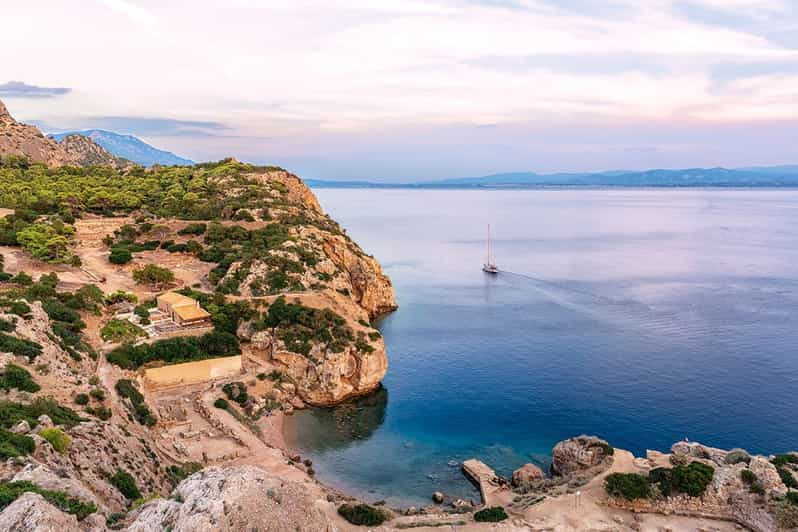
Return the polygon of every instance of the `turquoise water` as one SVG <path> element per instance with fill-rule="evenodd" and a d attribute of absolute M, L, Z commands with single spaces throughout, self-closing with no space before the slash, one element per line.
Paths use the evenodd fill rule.
<path fill-rule="evenodd" d="M 321 480 L 371 500 L 385 499 L 396 505 L 426 503 L 433 491 L 477 497 L 456 465 L 474 455 L 506 474 L 528 460 L 546 466 L 554 442 L 581 433 L 599 434 L 616 446 L 644 454 L 645 448 L 664 449 L 683 437 L 721 447 L 743 446 L 754 452 L 779 452 L 798 447 L 798 191 L 659 190 L 421 191 L 402 190 L 317 190 L 322 205 L 366 251 L 378 258 L 394 282 L 400 308 L 379 323 L 387 345 L 390 363 L 383 390 L 373 396 L 333 409 L 310 409 L 288 419 L 286 437 L 304 454 L 311 457 Z M 496 261 L 504 272 L 494 277 L 481 273 L 488 222 L 494 227 Z"/>

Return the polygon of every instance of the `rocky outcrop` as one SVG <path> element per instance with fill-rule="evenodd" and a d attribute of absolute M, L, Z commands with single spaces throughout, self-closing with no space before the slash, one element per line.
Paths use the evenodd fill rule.
<path fill-rule="evenodd" d="M 81 526 L 75 516 L 63 512 L 46 501 L 42 496 L 32 493 L 25 493 L 3 510 L 0 514 L 0 530 L 18 532 L 43 532 L 47 531 L 70 532 L 83 532 L 93 528 Z"/>
<path fill-rule="evenodd" d="M 315 345 L 308 355 L 293 352 L 287 349 L 284 342 L 267 331 L 256 333 L 258 345 L 269 346 L 272 360 L 279 364 L 297 386 L 297 393 L 304 402 L 317 406 L 332 405 L 352 397 L 367 394 L 379 388 L 381 381 L 387 372 L 388 361 L 382 337 L 368 341 L 372 352 L 363 351 L 353 342 L 339 352 L 326 349 L 320 344 Z M 361 326 L 354 321 L 349 313 L 364 312 L 356 307 L 348 312 L 341 308 L 347 300 L 343 297 L 335 299 L 324 298 L 320 301 L 305 299 L 302 303 L 342 310 L 340 314 L 349 320 L 350 327 L 356 329 Z M 347 305 L 354 306 L 350 301 Z"/>
<path fill-rule="evenodd" d="M 711 461 L 718 465 L 723 465 L 726 463 L 727 451 L 721 449 L 705 446 L 696 442 L 690 442 L 682 441 L 673 444 L 671 450 L 674 455 L 679 455 Z"/>
<path fill-rule="evenodd" d="M 552 474 L 559 476 L 565 476 L 573 473 L 590 469 L 601 465 L 613 452 L 612 447 L 604 440 L 594 436 L 583 435 L 559 442 L 552 451 Z"/>
<path fill-rule="evenodd" d="M 340 236 L 331 236 L 324 239 L 323 246 L 325 253 L 332 261 L 345 275 L 351 288 L 352 298 L 373 317 L 395 310 L 397 306 L 391 281 L 382 271 L 381 267 L 375 259 L 366 255 L 349 241 Z"/>
<path fill-rule="evenodd" d="M 545 479 L 545 474 L 542 469 L 535 465 L 530 463 L 527 463 L 513 472 L 512 477 L 512 485 L 515 487 L 525 486 L 541 480 Z"/>
<path fill-rule="evenodd" d="M 755 474 L 761 486 L 767 491 L 775 492 L 781 494 L 786 493 L 787 489 L 782 480 L 775 466 L 765 458 L 761 456 L 753 456 L 748 466 L 751 471 Z"/>
<path fill-rule="evenodd" d="M 284 191 L 283 193 L 283 199 L 293 203 L 300 203 L 318 213 L 323 214 L 321 207 L 317 199 L 308 186 L 299 177 L 284 170 L 278 169 L 263 172 L 247 174 L 246 176 L 254 182 L 262 184 L 268 184 L 279 183 Z"/>
<path fill-rule="evenodd" d="M 25 157 L 34 162 L 43 163 L 49 166 L 71 166 L 104 165 L 123 167 L 130 163 L 114 156 L 88 138 L 77 135 L 71 135 L 65 138 L 63 142 L 59 143 L 43 134 L 37 127 L 17 122 L 10 114 L 4 104 L 0 101 L 0 155 L 5 156 L 12 155 Z"/>
<path fill-rule="evenodd" d="M 159 499 L 145 505 L 131 515 L 128 530 L 132 532 L 144 532 L 168 530 L 175 532 L 194 532 L 204 530 L 231 531 L 249 530 L 314 532 L 328 530 L 330 523 L 322 509 L 330 503 L 317 499 L 306 485 L 281 479 L 255 466 L 240 466 L 236 467 L 210 467 L 181 482 L 173 492 L 171 499 Z"/>

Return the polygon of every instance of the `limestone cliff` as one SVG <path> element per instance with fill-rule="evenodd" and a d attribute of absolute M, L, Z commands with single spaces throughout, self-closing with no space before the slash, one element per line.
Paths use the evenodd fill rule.
<path fill-rule="evenodd" d="M 0 155 L 5 156 L 11 155 L 26 157 L 34 162 L 43 163 L 49 166 L 74 166 L 105 165 L 119 167 L 127 166 L 129 162 L 114 156 L 88 138 L 78 135 L 71 135 L 67 137 L 60 143 L 44 135 L 37 127 L 17 122 L 10 114 L 4 104 L 0 100 Z"/>

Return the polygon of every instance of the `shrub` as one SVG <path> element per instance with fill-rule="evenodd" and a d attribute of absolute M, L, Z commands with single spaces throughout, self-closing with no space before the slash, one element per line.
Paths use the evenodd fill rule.
<path fill-rule="evenodd" d="M 508 516 L 503 507 L 499 506 L 486 508 L 479 511 L 474 514 L 474 520 L 478 522 L 499 522 L 505 520 Z"/>
<path fill-rule="evenodd" d="M 23 435 L 19 435 L 4 429 L 0 429 L 0 459 L 4 460 L 10 458 L 29 454 L 35 450 L 35 442 L 31 437 Z"/>
<path fill-rule="evenodd" d="M 206 223 L 191 223 L 182 229 L 178 231 L 178 234 L 185 235 L 199 235 L 204 234 L 207 228 Z"/>
<path fill-rule="evenodd" d="M 123 496 L 130 500 L 140 499 L 141 495 L 134 478 L 127 472 L 120 469 L 114 475 L 110 477 L 109 482 L 121 492 Z"/>
<path fill-rule="evenodd" d="M 648 478 L 642 475 L 634 473 L 614 473 L 607 476 L 605 480 L 605 490 L 610 496 L 617 497 L 621 497 L 628 500 L 644 499 L 650 497 L 650 484 Z"/>
<path fill-rule="evenodd" d="M 146 404 L 144 397 L 141 393 L 134 385 L 132 381 L 128 379 L 121 379 L 116 383 L 115 388 L 121 397 L 129 399 L 134 409 L 134 416 L 139 423 L 147 426 L 151 426 L 155 425 L 157 421 Z"/>
<path fill-rule="evenodd" d="M 226 410 L 228 409 L 230 405 L 229 405 L 228 401 L 222 398 L 217 398 L 214 403 L 214 407 L 218 408 L 219 409 Z"/>
<path fill-rule="evenodd" d="M 100 335 L 103 340 L 118 343 L 128 341 L 132 341 L 147 334 L 141 328 L 127 320 L 116 319 L 112 319 L 104 325 L 100 331 Z"/>
<path fill-rule="evenodd" d="M 771 461 L 774 465 L 778 467 L 782 467 L 791 464 L 798 464 L 798 455 L 790 454 L 782 454 L 774 457 Z"/>
<path fill-rule="evenodd" d="M 133 279 L 138 284 L 145 284 L 153 286 L 161 286 L 173 282 L 175 277 L 172 271 L 166 268 L 161 267 L 154 264 L 149 264 L 133 271 Z"/>
<path fill-rule="evenodd" d="M 70 436 L 57 428 L 44 428 L 39 433 L 40 436 L 50 443 L 51 446 L 58 452 L 62 454 L 66 453 L 72 440 Z"/>
<path fill-rule="evenodd" d="M 777 471 L 782 481 L 787 488 L 798 489 L 798 482 L 793 475 L 787 468 L 783 467 L 777 467 Z"/>
<path fill-rule="evenodd" d="M 748 469 L 743 469 L 740 474 L 742 480 L 745 484 L 750 485 L 758 481 L 757 475 L 752 471 Z"/>
<path fill-rule="evenodd" d="M 85 393 L 80 393 L 75 396 L 74 401 L 76 404 L 84 406 L 88 404 L 89 402 L 89 396 Z"/>
<path fill-rule="evenodd" d="M 86 408 L 86 412 L 104 421 L 108 420 L 112 417 L 112 413 L 110 409 L 104 406 L 100 406 L 96 407 L 92 407 Z"/>
<path fill-rule="evenodd" d="M 30 286 L 33 284 L 33 280 L 31 276 L 24 272 L 18 272 L 16 276 L 15 275 L 11 281 L 22 286 Z"/>
<path fill-rule="evenodd" d="M 16 322 L 14 321 L 4 319 L 0 317 L 0 332 L 13 332 L 16 328 Z"/>
<path fill-rule="evenodd" d="M 29 305 L 23 301 L 13 301 L 9 306 L 9 312 L 18 316 L 25 318 L 29 317 L 31 313 L 31 309 Z"/>
<path fill-rule="evenodd" d="M 9 352 L 19 356 L 26 356 L 31 361 L 42 353 L 42 347 L 40 344 L 27 340 L 13 337 L 4 333 L 0 333 L 0 352 Z"/>
<path fill-rule="evenodd" d="M 247 391 L 246 385 L 242 382 L 233 382 L 224 385 L 222 389 L 227 398 L 242 405 L 247 402 L 249 397 Z"/>
<path fill-rule="evenodd" d="M 74 411 L 59 404 L 53 399 L 49 397 L 45 398 L 40 397 L 35 399 L 29 404 L 18 403 L 11 401 L 0 401 L 0 426 L 7 428 L 11 427 L 23 420 L 27 421 L 31 427 L 35 427 L 38 423 L 38 417 L 42 415 L 47 415 L 57 425 L 64 425 L 68 427 L 72 427 L 82 421 L 81 417 Z"/>
<path fill-rule="evenodd" d="M 673 478 L 673 487 L 679 491 L 694 497 L 702 495 L 713 477 L 714 471 L 714 467 L 698 462 L 693 462 L 686 466 L 678 466 L 674 468 L 672 472 Z"/>
<path fill-rule="evenodd" d="M 2 374 L 0 374 L 0 389 L 10 390 L 15 388 L 22 391 L 33 393 L 38 392 L 41 388 L 33 379 L 30 373 L 25 369 L 14 364 L 8 363 L 4 369 Z"/>
<path fill-rule="evenodd" d="M 86 503 L 76 498 L 71 497 L 66 493 L 62 491 L 49 490 L 41 488 L 33 483 L 28 481 L 17 481 L 15 482 L 6 482 L 0 483 L 0 510 L 4 509 L 24 493 L 29 492 L 36 493 L 40 495 L 51 504 L 65 512 L 75 515 L 78 520 L 82 520 L 89 515 L 97 511 L 95 504 L 90 502 Z"/>
<path fill-rule="evenodd" d="M 114 247 L 111 251 L 108 257 L 109 262 L 119 265 L 126 264 L 132 260 L 132 255 L 131 251 L 127 248 L 123 247 Z"/>
<path fill-rule="evenodd" d="M 181 465 L 171 465 L 166 468 L 166 471 L 170 479 L 175 485 L 177 484 L 186 478 L 199 471 L 203 468 L 203 464 L 196 462 L 188 462 Z"/>
<path fill-rule="evenodd" d="M 94 399 L 100 402 L 104 401 L 105 399 L 105 391 L 99 388 L 95 388 L 90 391 L 90 396 Z"/>
<path fill-rule="evenodd" d="M 135 294 L 121 290 L 117 290 L 104 298 L 105 305 L 110 305 L 122 302 L 137 303 L 137 297 Z"/>
<path fill-rule="evenodd" d="M 343 504 L 338 509 L 338 513 L 351 524 L 366 526 L 378 526 L 387 520 L 388 516 L 387 512 L 383 509 L 377 508 L 364 504 Z"/>

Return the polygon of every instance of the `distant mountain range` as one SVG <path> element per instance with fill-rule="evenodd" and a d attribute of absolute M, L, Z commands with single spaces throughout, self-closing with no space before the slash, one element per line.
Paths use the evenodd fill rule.
<path fill-rule="evenodd" d="M 416 183 L 377 183 L 365 181 L 347 181 L 305 180 L 311 187 L 322 188 L 518 188 L 543 187 L 798 187 L 798 165 L 728 169 L 724 168 L 668 170 L 662 169 L 639 171 L 620 170 L 591 173 L 568 173 L 540 174 L 529 172 L 506 173 L 477 177 L 458 178 Z"/>
<path fill-rule="evenodd" d="M 180 157 L 170 152 L 158 149 L 131 135 L 125 135 L 103 130 L 90 130 L 63 132 L 49 135 L 59 142 L 64 138 L 71 135 L 78 135 L 87 137 L 115 156 L 120 157 L 144 166 L 151 166 L 157 164 L 166 166 L 173 165 L 191 165 L 195 163 L 191 160 Z"/>

